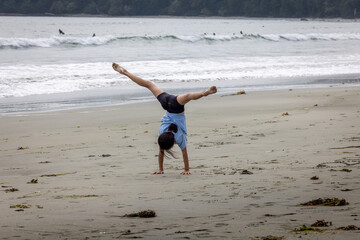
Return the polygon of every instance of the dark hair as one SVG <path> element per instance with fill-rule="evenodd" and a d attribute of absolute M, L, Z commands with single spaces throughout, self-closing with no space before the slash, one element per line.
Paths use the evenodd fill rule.
<path fill-rule="evenodd" d="M 173 133 L 173 132 L 176 133 L 178 129 L 177 126 L 178 125 L 172 124 L 169 127 L 168 132 L 165 132 L 161 134 L 158 138 L 158 143 L 162 151 L 164 150 L 172 156 L 174 157 L 174 155 L 170 150 L 173 146 L 175 142 L 175 137 Z"/>
<path fill-rule="evenodd" d="M 158 138 L 158 143 L 160 147 L 160 149 L 164 150 L 168 150 L 172 148 L 175 142 L 175 138 L 173 134 L 174 133 L 168 132 L 163 132 Z"/>
<path fill-rule="evenodd" d="M 176 124 L 171 124 L 169 127 L 168 131 L 170 131 L 176 133 L 177 133 L 178 128 Z"/>

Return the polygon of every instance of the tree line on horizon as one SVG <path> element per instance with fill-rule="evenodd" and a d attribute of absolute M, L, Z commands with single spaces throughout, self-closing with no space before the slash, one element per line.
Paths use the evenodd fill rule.
<path fill-rule="evenodd" d="M 356 18 L 360 9 L 360 0 L 190 0 L 89 0 L 0 0 L 0 13 L 7 14 L 21 14 L 30 15 L 45 14 L 49 15 L 82 14 L 99 15 L 122 16 L 155 16 L 159 15 L 180 16 L 232 16 L 255 17 L 306 18 L 306 17 L 315 18 Z"/>

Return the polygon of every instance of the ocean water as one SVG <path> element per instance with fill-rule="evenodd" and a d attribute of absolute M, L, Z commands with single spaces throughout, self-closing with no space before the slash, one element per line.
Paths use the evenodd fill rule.
<path fill-rule="evenodd" d="M 217 85 L 220 92 L 267 90 L 287 88 L 305 88 L 350 85 L 360 86 L 360 21 L 306 21 L 283 19 L 273 20 L 217 18 L 97 18 L 63 17 L 0 17 L 0 114 L 45 111 L 83 107 L 113 105 L 153 99 L 150 93 L 112 70 L 111 63 L 117 62 L 134 74 L 146 79 L 151 80 L 170 93 L 177 94 L 203 89 L 211 85 Z M 62 29 L 65 35 L 59 35 L 58 29 Z"/>

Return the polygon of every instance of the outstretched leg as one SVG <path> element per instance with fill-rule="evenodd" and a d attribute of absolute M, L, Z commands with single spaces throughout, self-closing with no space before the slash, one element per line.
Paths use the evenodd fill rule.
<path fill-rule="evenodd" d="M 134 75 L 129 72 L 128 71 L 117 64 L 113 62 L 112 66 L 114 70 L 126 76 L 132 80 L 134 82 L 141 86 L 149 89 L 153 94 L 156 97 L 162 93 L 165 92 L 163 91 L 153 83 L 150 81 L 142 79 L 141 78 Z"/>
<path fill-rule="evenodd" d="M 208 95 L 213 94 L 217 92 L 217 90 L 216 86 L 213 86 L 202 92 L 192 92 L 181 95 L 180 94 L 177 98 L 178 103 L 182 105 L 184 105 L 190 101 L 192 100 L 196 100 Z"/>

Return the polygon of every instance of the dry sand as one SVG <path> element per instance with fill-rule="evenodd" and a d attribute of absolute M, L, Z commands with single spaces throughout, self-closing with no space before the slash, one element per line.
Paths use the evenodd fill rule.
<path fill-rule="evenodd" d="M 0 116 L 1 135 L 0 154 L 1 211 L 0 239 L 111 239 L 115 238 L 174 239 L 262 239 L 269 235 L 285 239 L 359 239 L 360 231 L 337 230 L 338 227 L 353 225 L 360 227 L 360 174 L 360 87 L 347 88 L 305 89 L 258 92 L 251 92 L 244 95 L 227 95 L 217 94 L 186 105 L 188 133 L 188 150 L 192 175 L 182 177 L 183 163 L 180 151 L 176 146 L 177 159 L 165 159 L 165 175 L 150 175 L 152 171 L 157 170 L 157 134 L 163 112 L 157 101 L 119 106 L 22 115 Z M 300 207 L 300 203 L 327 197 L 345 198 L 349 205 L 333 207 L 321 206 Z M 308 227 L 317 220 L 323 220 L 333 223 L 322 232 L 293 232 L 305 223 Z M 121 215 L 148 209 L 155 210 L 156 218 L 125 218 Z M 28 205 L 25 209 L 9 207 L 16 204 Z M 37 184 L 28 184 L 32 179 L 38 180 Z M 19 191 L 5 192 L 14 187 Z M 245 169 L 254 174 L 242 174 Z M 345 168 L 352 172 L 338 171 Z M 315 175 L 319 180 L 310 180 Z"/>

